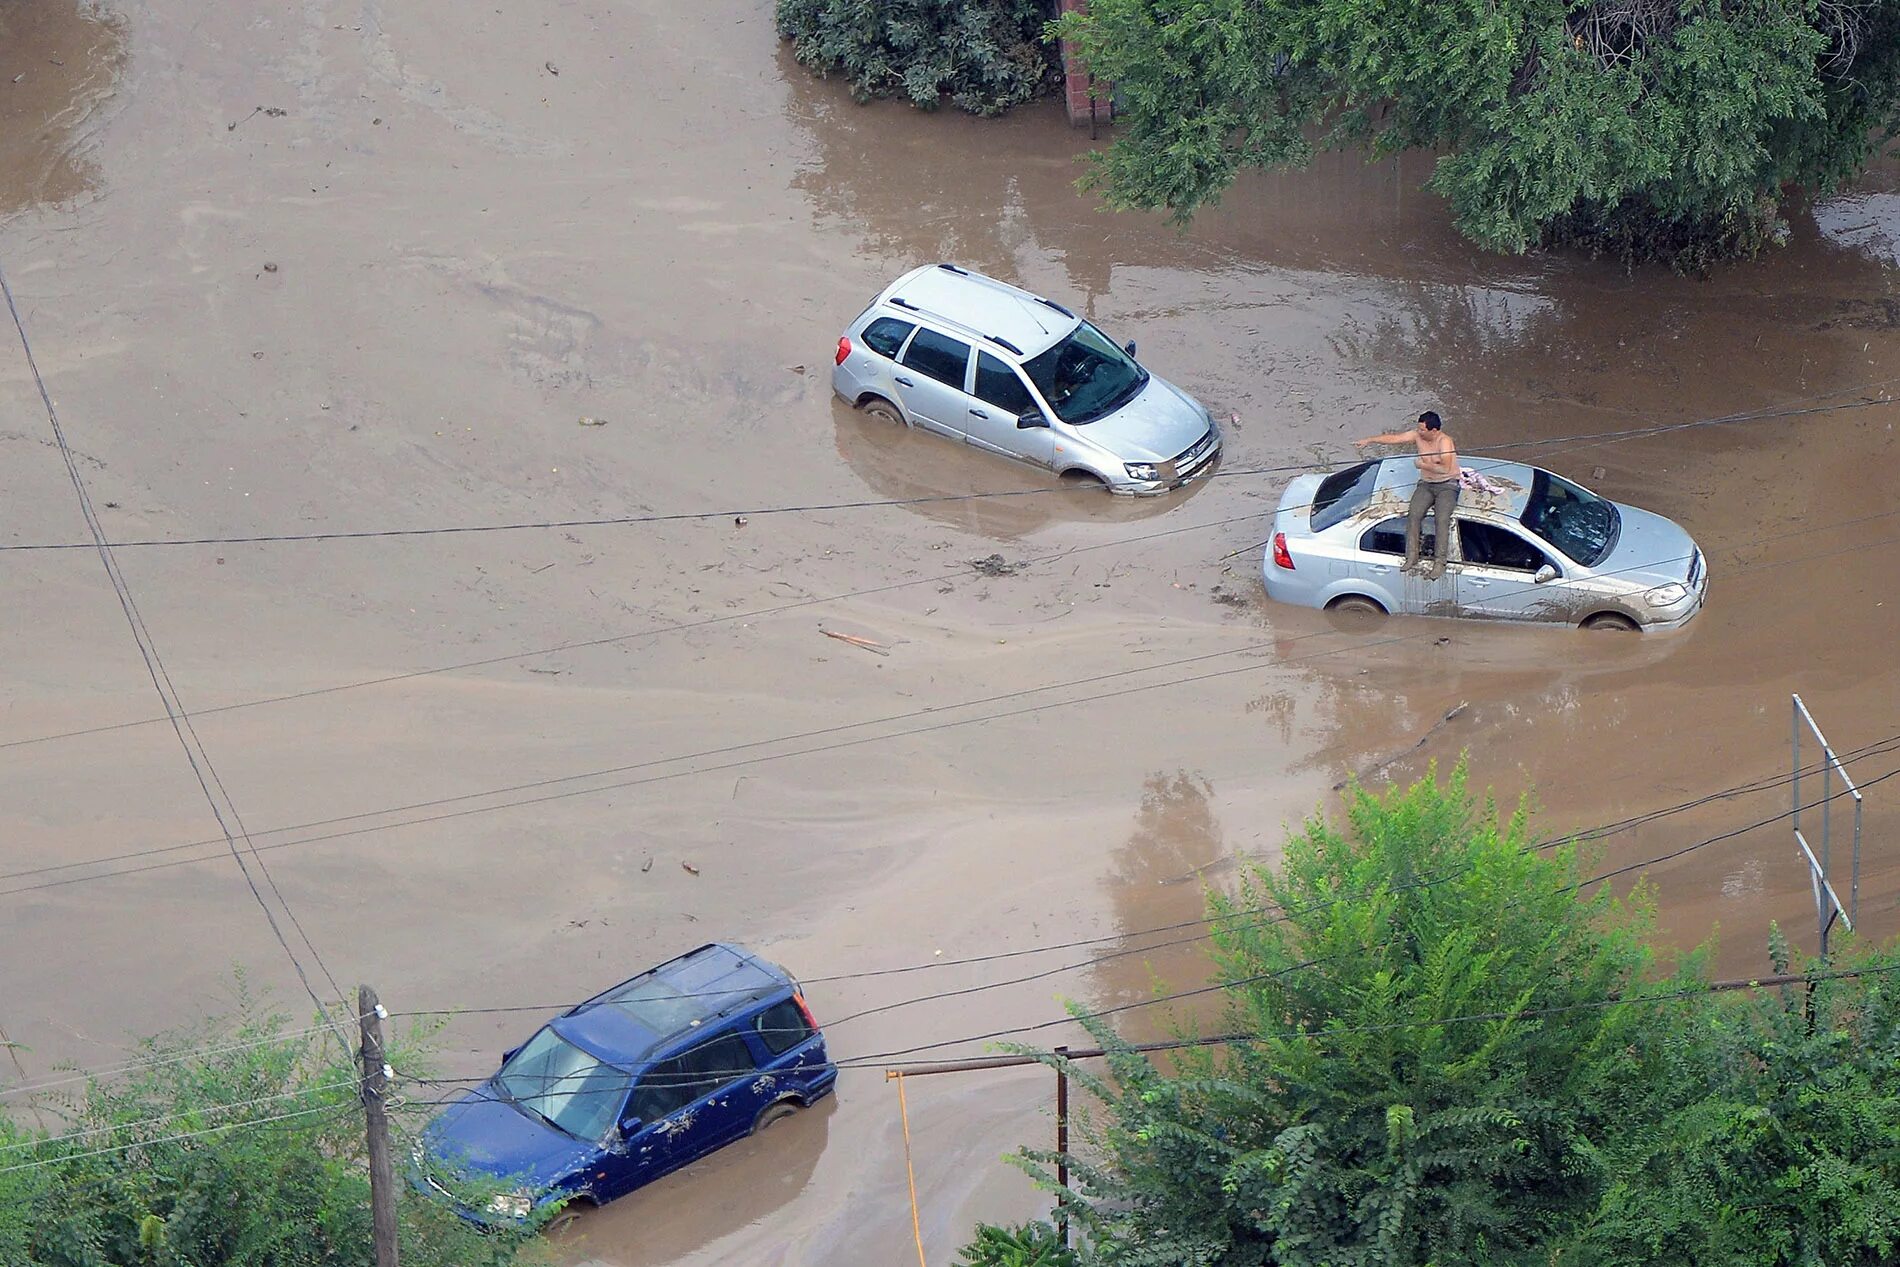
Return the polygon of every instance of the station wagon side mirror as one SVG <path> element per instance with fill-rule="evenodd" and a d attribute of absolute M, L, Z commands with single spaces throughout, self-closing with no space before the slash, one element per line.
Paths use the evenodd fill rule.
<path fill-rule="evenodd" d="M 1047 418 L 1038 410 L 1031 408 L 1018 416 L 1017 423 L 1017 429 L 1045 428 L 1049 426 Z"/>
<path fill-rule="evenodd" d="M 1132 359 L 1136 354 L 1136 342 L 1130 339 L 1124 346 L 1124 350 Z"/>
<path fill-rule="evenodd" d="M 1547 563 L 1538 569 L 1535 573 L 1533 579 L 1536 584 L 1544 584 L 1558 578 L 1559 572 L 1555 566 Z"/>

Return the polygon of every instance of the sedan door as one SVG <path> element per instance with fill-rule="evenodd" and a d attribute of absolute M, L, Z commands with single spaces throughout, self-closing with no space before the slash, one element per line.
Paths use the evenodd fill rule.
<path fill-rule="evenodd" d="M 1568 593 L 1561 568 L 1526 535 L 1497 524 L 1460 517 L 1457 522 L 1463 563 L 1455 566 L 1458 606 L 1468 613 L 1493 618 L 1519 620 L 1566 620 L 1569 609 L 1564 601 Z M 1548 567 L 1557 568 L 1557 577 L 1540 582 L 1536 579 L 1540 570 Z"/>
<path fill-rule="evenodd" d="M 905 410 L 918 425 L 958 439 L 965 439 L 965 415 L 970 403 L 965 393 L 971 352 L 970 345 L 921 325 L 912 337 L 893 379 Z"/>
<path fill-rule="evenodd" d="M 1022 460 L 1047 469 L 1054 466 L 1057 438 L 1045 419 L 1045 425 L 1026 428 L 1018 427 L 1019 416 L 1030 410 L 1042 411 L 1018 371 L 987 351 L 978 350 L 973 397 L 968 400 L 964 423 L 969 443 L 980 448 Z"/>
<path fill-rule="evenodd" d="M 1452 598 L 1455 585 L 1449 574 L 1433 582 L 1420 574 L 1403 574 L 1407 518 L 1401 515 L 1384 520 L 1365 530 L 1358 540 L 1358 550 L 1334 565 L 1337 572 L 1359 578 L 1368 589 L 1391 597 L 1389 609 L 1399 614 L 1449 615 L 1444 605 Z M 1435 558 L 1435 516 L 1426 518 L 1421 537 L 1422 558 Z"/>

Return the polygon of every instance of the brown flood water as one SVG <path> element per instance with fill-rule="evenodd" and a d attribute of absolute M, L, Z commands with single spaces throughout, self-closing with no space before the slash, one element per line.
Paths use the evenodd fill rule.
<path fill-rule="evenodd" d="M 588 8 L 325 0 L 290 11 L 226 13 L 166 0 L 107 15 L 16 1 L 3 7 L 0 255 L 82 473 L 115 540 L 334 531 L 820 504 L 1045 489 L 1046 480 L 862 418 L 832 401 L 825 370 L 836 333 L 884 280 L 920 261 L 951 258 L 1078 304 L 1170 378 L 1232 415 L 1227 470 L 1346 458 L 1350 440 L 1435 406 L 1465 447 L 1541 438 L 1530 459 L 1683 522 L 1711 559 L 1711 604 L 1683 634 L 1646 640 L 1406 619 L 1359 631 L 1265 602 L 1257 567 L 1277 479 L 1229 473 L 1179 497 L 1137 504 L 1043 495 L 552 531 L 119 551 L 124 572 L 205 748 L 296 922 L 285 934 L 321 991 L 372 981 L 393 1010 L 559 1004 L 713 937 L 745 940 L 804 975 L 836 1057 L 978 1054 L 982 1035 L 1201 982 L 1197 949 L 1163 932 L 1354 776 L 1379 786 L 1469 754 L 1475 784 L 1533 798 L 1547 832 L 1579 831 L 1785 772 L 1792 690 L 1847 751 L 1899 732 L 1893 405 L 1594 442 L 1575 435 L 1889 393 L 1900 380 L 1900 199 L 1891 173 L 1797 218 L 1787 250 L 1698 282 L 1572 259 L 1495 259 L 1456 238 L 1416 156 L 1248 179 L 1184 234 L 1151 217 L 1106 215 L 1072 188 L 1089 143 L 1047 106 L 994 122 L 856 104 L 789 61 L 762 0 Z M 134 1038 L 219 1007 L 234 964 L 299 1015 L 300 988 L 209 814 L 93 554 L 0 553 L 0 868 L 10 935 L 0 956 L 0 1019 L 23 1078 L 118 1061 Z M 567 1251 L 600 1264 L 893 1264 L 914 1253 L 897 1095 L 869 1060 L 829 1104 L 589 1216 Z M 1001 1154 L 1050 1132 L 1049 1080 L 1035 1071 L 913 1081 L 909 1122 L 927 1253 L 945 1262 L 976 1220 L 1023 1217 L 1041 1203 Z M 1812 946 L 1812 909 L 1785 822 L 1653 866 L 1665 935 L 1686 945 L 1720 931 L 1723 969 L 1757 971 L 1769 919 Z M 0 353 L 0 544 L 83 540 L 85 530 L 23 355 Z M 1598 844 L 1606 868 L 1650 859 L 1785 810 L 1777 786 L 1642 824 Z M 1875 935 L 1900 929 L 1891 783 L 1869 790 L 1860 910 Z M 440 1071 L 477 1074 L 535 1018 L 459 1015 L 438 1038 Z M 1891 752 L 1855 762 L 1866 780 L 1900 767 Z M 1166 1028 L 1154 1008 L 1125 1015 L 1130 1033 Z M 875 639 L 887 656 L 823 636 L 827 629 Z"/>

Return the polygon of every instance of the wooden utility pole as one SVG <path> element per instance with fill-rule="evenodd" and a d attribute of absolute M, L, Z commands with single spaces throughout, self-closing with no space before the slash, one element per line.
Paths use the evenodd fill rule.
<path fill-rule="evenodd" d="M 371 1190 L 373 1240 L 377 1267 L 398 1267 L 397 1192 L 393 1161 L 390 1151 L 385 1099 L 391 1070 L 385 1061 L 382 1021 L 386 1016 L 374 990 L 366 985 L 359 987 L 359 1015 L 361 1034 L 361 1098 L 365 1113 Z"/>

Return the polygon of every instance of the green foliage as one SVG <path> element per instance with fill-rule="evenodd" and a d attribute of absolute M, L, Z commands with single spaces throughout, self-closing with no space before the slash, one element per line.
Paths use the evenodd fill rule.
<path fill-rule="evenodd" d="M 1460 768 L 1442 787 L 1432 780 L 1382 798 L 1354 789 L 1343 829 L 1315 819 L 1288 843 L 1283 861 L 1210 898 L 1215 980 L 1228 986 L 1219 1031 L 1255 1037 L 1156 1056 L 1132 1050 L 1100 1021 L 1085 1022 L 1109 1055 L 1107 1076 L 1049 1054 L 1042 1059 L 1076 1077 L 1099 1107 L 1076 1123 L 1068 1211 L 1087 1236 L 1082 1262 L 1120 1267 L 1208 1267 L 1475 1264 L 1873 1264 L 1891 1261 L 1900 1237 L 1900 989 L 1890 973 L 1818 986 L 1812 1035 L 1798 994 L 1708 993 L 1705 949 L 1664 975 L 1646 945 L 1652 918 L 1647 893 L 1583 895 L 1575 850 L 1535 842 L 1525 817 L 1471 804 Z M 1055 1156 L 1027 1151 L 1022 1163 L 1047 1185 Z"/>
<path fill-rule="evenodd" d="M 118 1081 L 88 1080 L 77 1094 L 39 1103 L 37 1112 L 61 1119 L 51 1130 L 30 1130 L 0 1118 L 0 1262 L 10 1267 L 369 1267 L 373 1263 L 363 1121 L 356 1099 L 355 1069 L 330 1031 L 296 1032 L 241 989 L 233 1018 L 148 1040 L 136 1054 L 145 1063 Z M 447 1213 L 405 1191 L 402 1211 L 403 1259 L 416 1267 L 502 1267 L 516 1261 L 524 1235 L 479 1236 Z"/>
<path fill-rule="evenodd" d="M 1046 0 L 776 0 L 777 25 L 782 35 L 794 41 L 794 53 L 800 63 L 821 74 L 842 73 L 858 100 L 897 96 L 929 110 L 947 95 L 960 109 L 977 114 L 995 114 L 1046 93 L 1059 78 L 1051 46 L 1042 37 L 1049 15 Z"/>
<path fill-rule="evenodd" d="M 1016 1227 L 1006 1228 L 980 1224 L 974 1241 L 962 1248 L 958 1262 L 960 1267 L 1077 1267 L 1079 1261 L 1073 1251 L 1063 1245 L 1055 1228 L 1046 1222 L 1031 1222 Z"/>
<path fill-rule="evenodd" d="M 1183 219 L 1224 192 L 1241 168 L 1301 165 L 1317 145 L 1361 145 L 1375 155 L 1415 146 L 1441 151 L 1431 185 L 1448 199 L 1461 230 L 1484 246 L 1509 251 L 1566 243 L 1694 269 L 1723 256 L 1753 254 L 1785 231 L 1776 211 L 1785 185 L 1827 191 L 1861 170 L 1900 103 L 1900 5 L 1826 0 L 1094 0 L 1087 15 L 1067 15 L 1059 24 L 1099 77 L 1116 84 L 1119 133 L 1093 176 L 1116 206 L 1170 209 Z"/>

